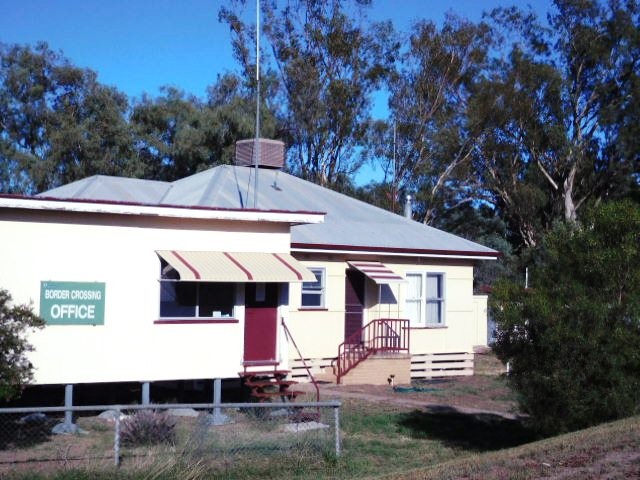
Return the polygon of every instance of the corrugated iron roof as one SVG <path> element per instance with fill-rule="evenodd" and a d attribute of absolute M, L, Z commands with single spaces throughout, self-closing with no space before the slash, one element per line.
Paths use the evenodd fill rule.
<path fill-rule="evenodd" d="M 476 243 L 406 218 L 277 170 L 259 169 L 258 209 L 265 210 L 322 211 L 327 213 L 324 224 L 298 225 L 292 227 L 292 246 L 301 248 L 386 251 L 400 253 L 441 253 L 445 255 L 482 256 L 495 257 L 498 252 Z M 254 169 L 247 167 L 222 165 L 171 183 L 104 176 L 91 177 L 68 185 L 45 192 L 41 195 L 50 197 L 121 201 L 129 201 L 188 206 L 206 206 L 226 208 L 243 208 L 252 207 Z"/>

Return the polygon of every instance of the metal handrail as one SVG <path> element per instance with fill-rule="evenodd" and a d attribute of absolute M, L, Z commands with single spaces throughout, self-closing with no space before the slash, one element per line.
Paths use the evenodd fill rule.
<path fill-rule="evenodd" d="M 345 374 L 371 355 L 380 351 L 395 352 L 409 351 L 409 320 L 403 319 L 375 319 L 348 337 L 339 347 L 336 360 L 337 368 L 336 378 L 338 384 Z"/>
<path fill-rule="evenodd" d="M 281 323 L 286 335 L 290 339 L 296 350 L 300 359 L 302 360 L 303 365 L 307 371 L 307 373 L 316 391 L 316 396 L 317 402 L 320 402 L 320 390 L 316 380 L 312 373 L 310 368 L 307 364 L 298 347 L 294 339 L 283 318 L 281 318 Z"/>

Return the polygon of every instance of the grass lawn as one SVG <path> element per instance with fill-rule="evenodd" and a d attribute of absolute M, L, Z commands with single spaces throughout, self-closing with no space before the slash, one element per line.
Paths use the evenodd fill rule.
<path fill-rule="evenodd" d="M 445 480 L 449 479 L 488 480 L 500 480 L 504 479 L 525 480 L 542 478 L 551 479 L 579 480 L 596 479 L 640 479 L 640 415 L 583 430 L 526 444 L 518 447 L 451 460 L 436 465 L 398 472 L 380 478 L 403 480 Z"/>
<path fill-rule="evenodd" d="M 204 445 L 186 455 L 153 455 L 142 461 L 128 461 L 117 471 L 106 461 L 65 466 L 56 470 L 41 468 L 9 473 L 0 464 L 0 480 L 52 478 L 62 480 L 107 479 L 186 479 L 223 478 L 228 479 L 271 478 L 326 479 L 333 478 L 464 479 L 599 478 L 640 478 L 640 416 L 545 440 L 536 439 L 513 413 L 514 400 L 500 375 L 478 375 L 434 384 L 423 393 L 400 394 L 388 389 L 373 388 L 335 389 L 328 392 L 342 392 L 341 426 L 342 456 L 336 459 L 331 453 L 309 454 L 296 445 L 278 449 L 260 458 L 249 450 L 238 456 L 236 451 L 225 458 L 225 440 L 221 441 L 222 430 L 218 431 L 218 446 L 213 450 Z M 93 432 L 88 438 L 110 435 L 99 422 L 85 418 L 83 427 Z M 97 443 L 94 451 L 107 453 L 111 442 L 106 439 Z M 243 444 L 253 435 L 245 429 L 246 438 Z M 235 426 L 226 426 L 231 434 Z M 257 437 L 259 443 L 265 437 Z"/>

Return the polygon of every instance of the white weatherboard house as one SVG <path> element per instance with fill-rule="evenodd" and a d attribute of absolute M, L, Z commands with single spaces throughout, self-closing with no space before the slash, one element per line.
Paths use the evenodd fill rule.
<path fill-rule="evenodd" d="M 2 235 L 0 286 L 9 290 L 18 302 L 32 302 L 48 326 L 30 336 L 36 351 L 30 355 L 37 385 L 235 378 L 244 370 L 274 368 L 297 380 L 306 381 L 309 372 L 343 383 L 405 383 L 414 378 L 473 373 L 473 348 L 486 344 L 486 297 L 473 295 L 473 268 L 475 261 L 495 259 L 498 252 L 383 210 L 271 168 L 222 165 L 171 183 L 104 176 L 93 176 L 31 197 L 0 196 L 0 230 Z M 258 186 L 253 208 L 255 175 Z"/>

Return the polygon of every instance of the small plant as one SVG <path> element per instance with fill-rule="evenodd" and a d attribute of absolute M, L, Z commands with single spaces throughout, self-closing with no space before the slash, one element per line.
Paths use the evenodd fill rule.
<path fill-rule="evenodd" d="M 174 445 L 176 436 L 175 429 L 175 421 L 166 413 L 159 413 L 151 411 L 140 411 L 122 421 L 121 438 L 122 444 L 130 446 L 153 445 L 164 443 Z"/>

